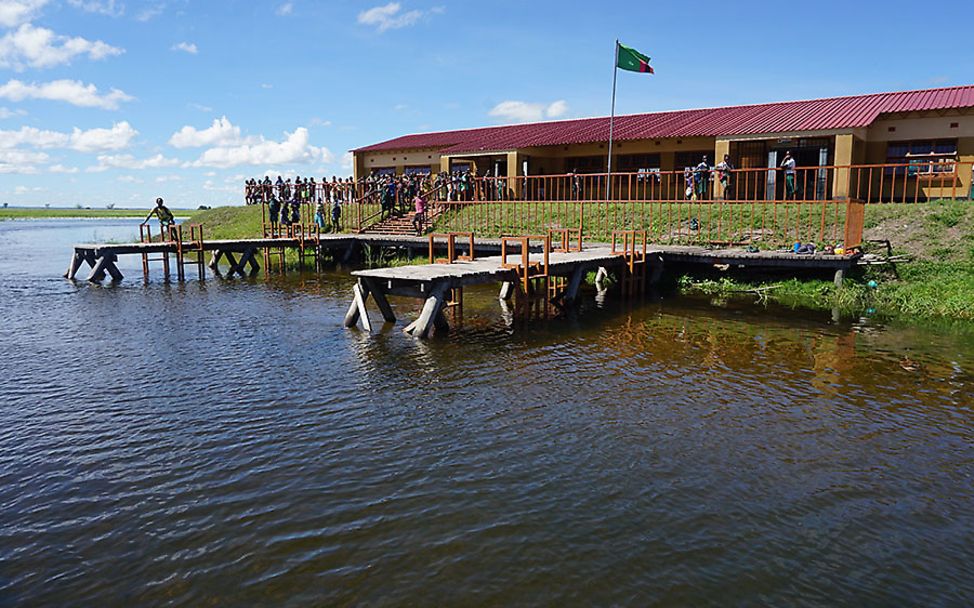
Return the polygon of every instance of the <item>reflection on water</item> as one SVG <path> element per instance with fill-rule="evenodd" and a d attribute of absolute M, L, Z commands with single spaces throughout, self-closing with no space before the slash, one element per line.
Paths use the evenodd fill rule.
<path fill-rule="evenodd" d="M 134 222 L 0 222 L 0 280 L 5 322 L 0 325 L 0 506 L 1 604 L 355 604 L 808 605 L 971 604 L 972 513 L 974 344 L 968 325 L 925 328 L 830 323 L 829 315 L 682 299 L 623 304 L 588 293 L 584 310 L 570 318 L 512 328 L 506 323 L 493 289 L 467 290 L 462 330 L 422 343 L 389 326 L 371 335 L 340 327 L 351 284 L 343 274 L 141 284 L 138 259 L 122 260 L 129 280 L 111 287 L 59 280 L 74 241 L 131 238 Z M 415 302 L 395 301 L 402 318 L 417 310 Z"/>

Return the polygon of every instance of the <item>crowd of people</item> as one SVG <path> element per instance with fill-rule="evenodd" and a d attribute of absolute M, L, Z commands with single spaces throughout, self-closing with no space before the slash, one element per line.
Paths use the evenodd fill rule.
<path fill-rule="evenodd" d="M 531 179 L 523 175 L 516 179 L 523 181 L 519 194 L 515 197 L 514 178 L 492 175 L 490 170 L 480 177 L 468 167 L 437 173 L 408 171 L 397 176 L 393 171 L 376 171 L 355 181 L 352 177 L 341 178 L 334 176 L 316 181 L 315 177 L 286 179 L 279 175 L 275 182 L 269 177 L 248 179 L 246 183 L 246 204 L 268 204 L 272 224 L 290 225 L 301 222 L 301 204 L 314 206 L 314 221 L 323 229 L 341 230 L 342 207 L 355 202 L 379 203 L 381 220 L 414 209 L 421 223 L 427 214 L 429 204 L 440 202 L 488 201 L 516 199 L 547 200 L 546 186 L 549 179 Z M 710 165 L 705 154 L 698 165 L 684 167 L 685 198 L 689 200 L 702 200 L 719 197 L 729 200 L 734 198 L 735 186 L 733 179 L 735 168 L 728 154 L 715 166 Z M 582 200 L 591 191 L 601 192 L 605 190 L 604 174 L 584 175 L 574 169 L 559 178 L 566 182 L 549 188 L 557 191 L 559 196 L 570 195 L 571 200 Z M 788 152 L 778 168 L 784 175 L 784 192 L 786 200 L 796 197 L 796 173 L 795 160 Z M 660 171 L 653 171 L 646 178 L 661 181 Z"/>

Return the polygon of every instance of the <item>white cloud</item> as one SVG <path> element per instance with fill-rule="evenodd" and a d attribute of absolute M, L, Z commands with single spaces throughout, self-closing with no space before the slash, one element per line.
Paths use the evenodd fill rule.
<path fill-rule="evenodd" d="M 272 89 L 274 85 L 266 83 L 261 83 L 260 86 L 263 89 Z"/>
<path fill-rule="evenodd" d="M 136 20 L 140 22 L 147 22 L 162 14 L 165 8 L 164 2 L 153 6 L 145 8 L 136 15 Z"/>
<path fill-rule="evenodd" d="M 169 141 L 170 145 L 176 148 L 184 148 L 214 146 L 225 146 L 245 143 L 241 136 L 240 128 L 233 124 L 224 116 L 214 120 L 210 127 L 200 130 L 188 125 L 183 127 L 172 135 Z"/>
<path fill-rule="evenodd" d="M 176 51 L 180 51 L 195 55 L 198 53 L 198 48 L 195 43 L 181 42 L 171 47 L 171 50 Z"/>
<path fill-rule="evenodd" d="M 79 169 L 76 167 L 68 167 L 61 164 L 56 164 L 48 167 L 47 170 L 49 173 L 72 174 L 78 173 Z"/>
<path fill-rule="evenodd" d="M 122 54 L 125 50 L 107 44 L 101 40 L 91 41 L 84 38 L 63 36 L 43 27 L 36 27 L 29 23 L 24 23 L 18 29 L 6 33 L 0 40 L 0 68 L 22 71 L 28 68 L 48 68 L 69 63 L 78 56 L 86 56 L 90 59 L 97 60 Z"/>
<path fill-rule="evenodd" d="M 13 27 L 31 21 L 38 15 L 40 11 L 48 2 L 48 0 L 0 0 L 0 26 L 5 27 Z"/>
<path fill-rule="evenodd" d="M 5 107 L 0 107 L 0 119 L 6 119 L 11 118 L 17 116 L 22 116 L 26 115 L 26 111 L 22 109 L 11 110 Z"/>
<path fill-rule="evenodd" d="M 117 181 L 124 183 L 140 184 L 144 183 L 144 180 L 135 176 L 127 175 L 117 177 Z"/>
<path fill-rule="evenodd" d="M 115 0 L 68 0 L 69 4 L 74 7 L 90 13 L 95 13 L 113 17 L 121 16 L 124 12 L 124 4 Z"/>
<path fill-rule="evenodd" d="M 89 167 L 85 170 L 88 172 L 100 172 L 115 168 L 135 170 L 139 170 L 153 168 L 162 168 L 178 166 L 180 164 L 180 160 L 167 158 L 160 154 L 154 156 L 146 159 L 137 159 L 131 155 L 123 154 L 125 155 L 100 155 L 97 157 L 98 165 Z"/>
<path fill-rule="evenodd" d="M 138 133 L 127 121 L 113 124 L 112 128 L 96 128 L 84 131 L 75 127 L 71 133 L 38 129 L 34 127 L 24 126 L 15 131 L 0 130 L 0 148 L 13 148 L 21 145 L 44 149 L 51 148 L 63 148 L 85 153 L 118 150 L 128 147 Z"/>
<path fill-rule="evenodd" d="M 310 122 L 310 126 L 321 127 L 328 127 L 332 126 L 332 121 L 315 117 Z"/>
<path fill-rule="evenodd" d="M 294 7 L 292 2 L 285 2 L 277 7 L 275 11 L 276 15 L 281 16 L 288 16 L 293 14 Z"/>
<path fill-rule="evenodd" d="M 101 94 L 94 84 L 85 84 L 79 81 L 62 79 L 44 83 L 26 83 L 14 79 L 0 86 L 0 97 L 16 102 L 22 101 L 26 99 L 40 99 L 66 102 L 79 107 L 91 107 L 114 110 L 118 108 L 120 103 L 133 100 L 135 98 L 114 87 L 107 93 Z"/>
<path fill-rule="evenodd" d="M 549 104 L 509 100 L 499 103 L 487 113 L 491 116 L 514 122 L 527 122 L 540 121 L 546 118 L 557 118 L 566 114 L 569 106 L 565 100 L 559 100 Z"/>
<path fill-rule="evenodd" d="M 186 105 L 190 108 L 206 113 L 209 113 L 213 111 L 212 107 L 197 103 L 190 103 Z"/>
<path fill-rule="evenodd" d="M 262 137 L 255 142 L 236 145 L 214 147 L 206 150 L 191 166 L 204 167 L 229 168 L 244 165 L 278 165 L 290 163 L 299 163 L 308 164 L 316 162 L 330 163 L 334 157 L 327 148 L 310 145 L 308 129 L 302 127 L 297 129 L 292 133 L 285 133 L 285 139 L 280 142 L 266 140 Z"/>
<path fill-rule="evenodd" d="M 33 174 L 38 173 L 37 165 L 45 164 L 49 161 L 49 157 L 46 153 L 20 150 L 16 149 L 0 149 L 0 174 Z"/>
<path fill-rule="evenodd" d="M 357 18 L 358 24 L 372 26 L 380 33 L 393 29 L 397 29 L 414 25 L 426 14 L 420 10 L 413 10 L 401 12 L 402 8 L 400 2 L 390 2 L 390 3 L 368 9 L 359 13 Z M 437 10 L 431 12 L 440 13 L 443 9 L 438 7 Z"/>
<path fill-rule="evenodd" d="M 72 131 L 71 140 L 71 149 L 81 152 L 90 152 L 110 150 L 118 150 L 127 148 L 138 133 L 127 121 L 114 124 L 111 129 L 98 128 L 82 131 L 76 128 Z"/>
<path fill-rule="evenodd" d="M 173 174 L 171 175 L 162 175 L 155 178 L 155 183 L 162 183 L 178 181 L 182 181 L 182 177 Z"/>

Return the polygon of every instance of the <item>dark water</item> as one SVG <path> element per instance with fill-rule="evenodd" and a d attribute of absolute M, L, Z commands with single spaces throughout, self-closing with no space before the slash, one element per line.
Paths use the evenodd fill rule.
<path fill-rule="evenodd" d="M 351 283 L 340 275 L 142 285 L 135 258 L 122 266 L 129 278 L 118 287 L 60 280 L 73 241 L 128 238 L 135 230 L 130 222 L 0 222 L 0 362 L 0 605 L 618 605 L 959 606 L 974 603 L 974 331 L 968 326 L 910 327 L 830 323 L 829 316 L 677 299 L 626 307 L 592 305 L 579 317 L 517 330 L 507 327 L 491 290 L 468 295 L 464 328 L 446 338 L 421 343 L 391 328 L 371 336 L 340 327 Z"/>

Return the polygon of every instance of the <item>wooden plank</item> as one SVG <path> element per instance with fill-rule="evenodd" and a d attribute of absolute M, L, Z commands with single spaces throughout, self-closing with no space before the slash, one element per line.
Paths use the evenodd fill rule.
<path fill-rule="evenodd" d="M 389 323 L 396 323 L 396 318 L 392 308 L 386 298 L 385 294 L 376 282 L 370 279 L 364 278 L 358 280 L 365 285 L 365 287 L 376 303 L 385 321 Z"/>

